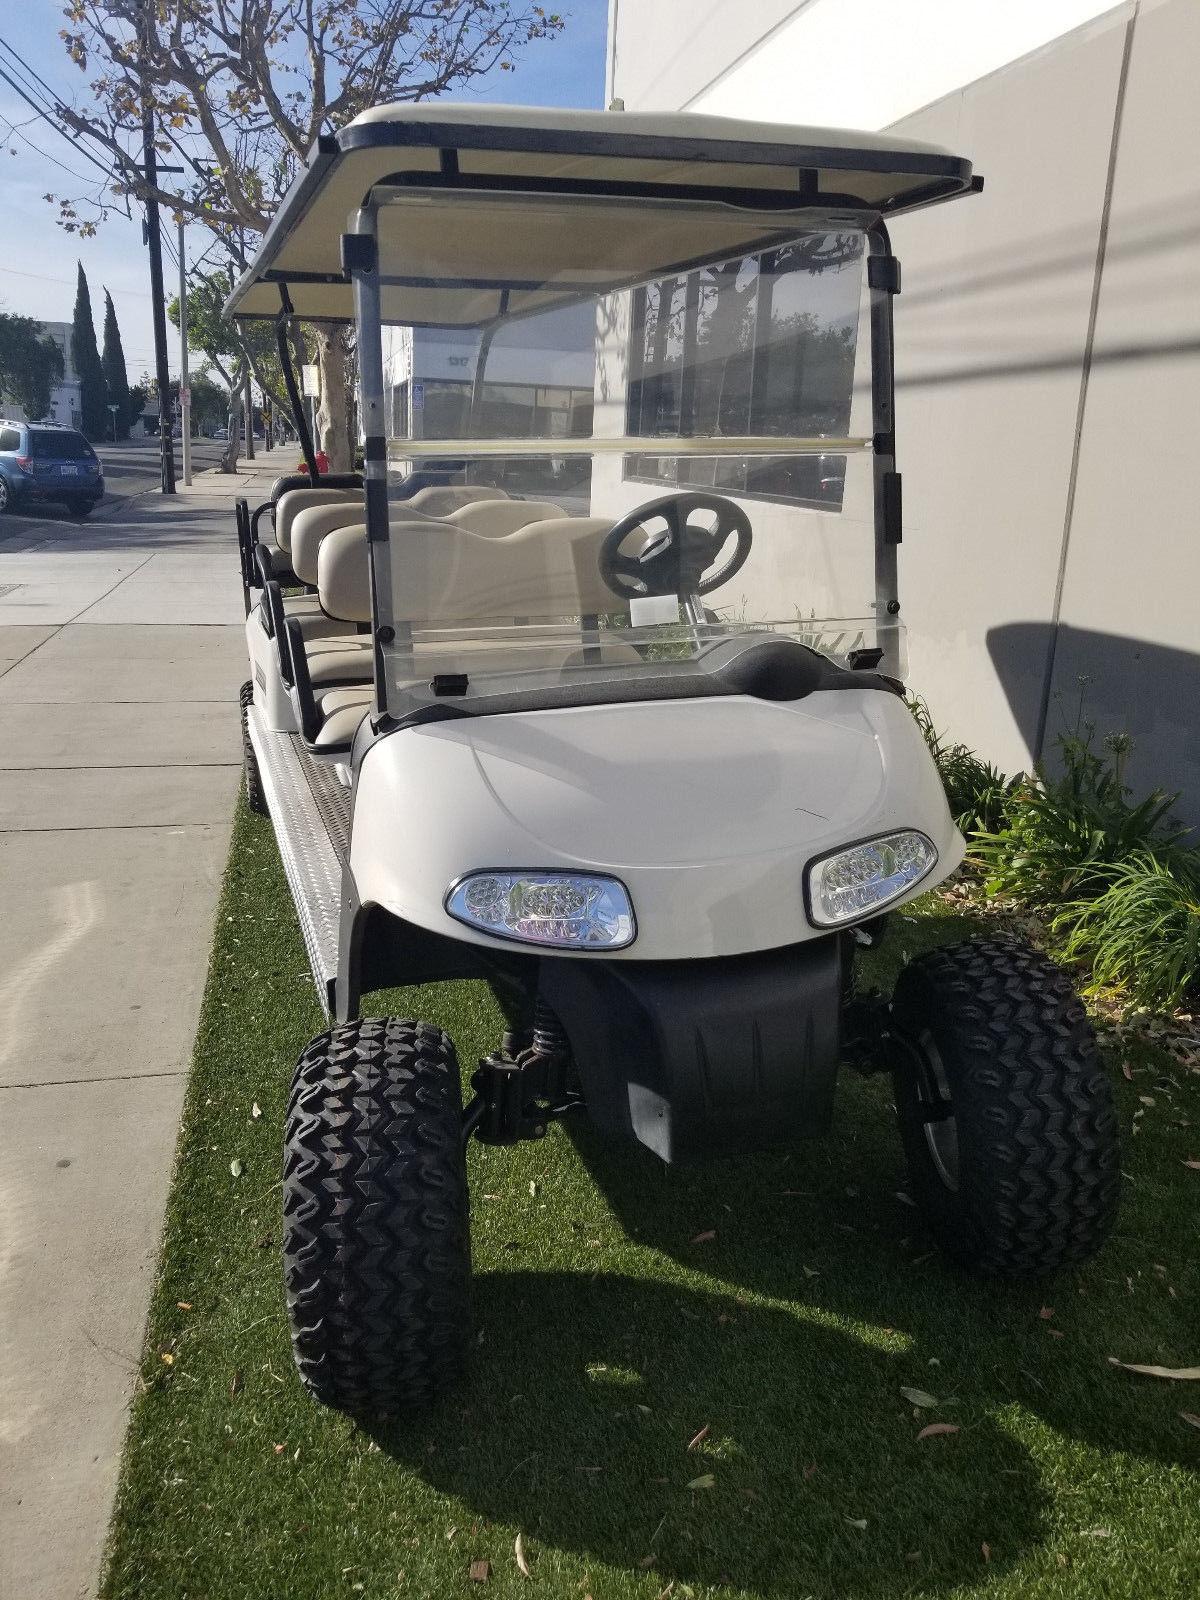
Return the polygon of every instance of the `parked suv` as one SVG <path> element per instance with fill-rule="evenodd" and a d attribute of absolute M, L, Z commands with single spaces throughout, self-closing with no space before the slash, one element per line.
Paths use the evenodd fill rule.
<path fill-rule="evenodd" d="M 103 472 L 95 451 L 80 432 L 56 424 L 0 421 L 0 514 L 33 502 L 52 501 L 65 505 L 72 516 L 87 517 L 104 494 Z"/>

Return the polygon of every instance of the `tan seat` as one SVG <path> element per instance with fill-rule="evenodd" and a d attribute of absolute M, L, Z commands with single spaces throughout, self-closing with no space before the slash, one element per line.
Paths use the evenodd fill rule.
<path fill-rule="evenodd" d="M 276 548 L 285 555 L 291 554 L 293 521 L 305 509 L 338 504 L 356 506 L 361 510 L 363 503 L 363 491 L 354 489 L 300 488 L 286 491 L 276 504 L 274 516 L 274 540 Z"/>
<path fill-rule="evenodd" d="M 451 521 L 401 519 L 392 525 L 403 544 L 403 591 L 392 599 L 396 620 L 411 623 L 416 635 L 414 654 L 420 676 L 461 669 L 463 653 L 455 647 L 421 637 L 421 631 L 479 627 L 510 616 L 545 621 L 608 614 L 623 607 L 599 576 L 598 553 L 612 525 L 609 518 L 573 518 L 560 515 L 526 524 L 507 536 L 487 537 Z M 365 681 L 374 667 L 369 640 L 350 635 L 313 642 L 305 649 L 322 726 L 314 743 L 319 750 L 346 747 L 373 698 L 372 684 L 332 687 L 340 673 L 351 672 L 359 661 Z M 317 551 L 317 589 L 324 612 L 349 622 L 370 622 L 371 602 L 364 527 L 346 523 L 327 532 Z M 594 650 L 602 661 L 641 662 L 639 653 L 619 638 L 601 636 L 586 652 L 576 640 L 549 640 L 543 645 L 510 639 L 472 645 L 472 653 L 492 671 L 568 669 L 592 664 Z"/>
<path fill-rule="evenodd" d="M 424 517 L 438 518 L 445 517 L 465 505 L 478 501 L 504 500 L 510 498 L 503 489 L 486 486 L 462 485 L 429 486 L 406 498 L 392 501 L 392 512 L 401 507 L 418 512 Z"/>
<path fill-rule="evenodd" d="M 372 706 L 374 697 L 373 685 L 368 684 L 330 689 L 316 697 L 322 723 L 312 745 L 319 751 L 333 751 L 349 748 L 359 725 Z"/>
<path fill-rule="evenodd" d="M 494 538 L 505 537 L 531 522 L 565 516 L 563 509 L 552 502 L 506 499 L 491 501 L 479 501 L 462 507 L 446 516 L 445 521 L 456 526 L 464 527 L 484 537 Z"/>

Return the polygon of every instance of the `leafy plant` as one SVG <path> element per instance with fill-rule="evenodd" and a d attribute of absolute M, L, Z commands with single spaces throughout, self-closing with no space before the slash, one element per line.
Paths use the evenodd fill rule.
<path fill-rule="evenodd" d="M 1124 738 L 1108 744 L 1106 756 L 1094 750 L 1095 729 L 1087 724 L 1080 731 L 1063 734 L 1058 741 L 1063 771 L 1053 779 L 1044 775 L 1023 779 L 1008 800 L 1003 826 L 981 832 L 973 842 L 973 855 L 987 870 L 987 892 L 1016 898 L 1035 908 L 1060 907 L 1065 900 L 1084 901 L 1102 895 L 1110 882 L 1111 868 L 1145 852 L 1165 860 L 1179 849 L 1185 829 L 1169 817 L 1177 797 L 1156 789 L 1135 804 L 1123 780 L 1122 763 L 1130 744 Z"/>
<path fill-rule="evenodd" d="M 1176 850 L 1168 860 L 1142 850 L 1109 868 L 1107 886 L 1097 898 L 1070 901 L 1052 919 L 1051 930 L 1061 941 L 1058 952 L 1067 959 L 1086 961 L 1092 970 L 1087 992 L 1116 987 L 1124 989 L 1133 1004 L 1173 1010 L 1200 982 L 1200 852 Z"/>
<path fill-rule="evenodd" d="M 980 831 L 994 833 L 1003 828 L 1008 804 L 1020 780 L 1006 778 L 997 767 L 984 761 L 962 743 L 947 744 L 936 730 L 927 703 L 919 697 L 910 697 L 907 702 L 939 771 L 955 823 L 968 838 Z"/>

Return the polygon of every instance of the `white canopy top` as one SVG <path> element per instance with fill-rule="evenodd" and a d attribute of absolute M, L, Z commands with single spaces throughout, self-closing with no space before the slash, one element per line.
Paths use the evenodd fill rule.
<path fill-rule="evenodd" d="M 766 248 L 823 217 L 868 222 L 972 191 L 972 165 L 942 148 L 885 135 L 791 126 L 687 113 L 657 114 L 430 103 L 376 107 L 318 143 L 225 307 L 233 317 L 276 316 L 282 307 L 281 288 L 299 317 L 349 321 L 353 315 L 351 287 L 341 265 L 340 242 L 353 213 L 372 200 L 381 205 L 380 239 L 385 320 L 470 326 L 611 287 L 608 276 L 584 271 L 595 242 L 626 238 L 621 265 L 630 282 L 703 260 Z M 649 202 L 673 202 L 669 226 L 655 225 Z M 561 227 L 561 197 L 573 200 L 571 228 Z M 452 267 L 447 266 L 447 239 L 462 241 Z"/>

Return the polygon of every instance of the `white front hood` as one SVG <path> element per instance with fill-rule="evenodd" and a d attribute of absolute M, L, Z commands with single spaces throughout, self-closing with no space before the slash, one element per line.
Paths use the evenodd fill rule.
<path fill-rule="evenodd" d="M 893 828 L 920 827 L 939 849 L 939 866 L 922 888 L 950 873 L 963 855 L 935 768 L 906 706 L 891 694 L 867 689 L 817 692 L 798 702 L 766 702 L 736 695 L 457 719 L 402 731 L 376 743 L 362 761 L 355 801 L 350 863 L 360 898 L 434 931 L 486 946 L 499 942 L 446 916 L 442 903 L 451 884 L 468 871 L 492 868 L 598 870 L 620 877 L 630 893 L 639 932 L 635 942 L 612 959 L 680 959 L 761 951 L 819 935 L 804 914 L 803 876 L 811 858 Z"/>
<path fill-rule="evenodd" d="M 835 719 L 812 716 L 803 709 L 758 701 L 702 698 L 572 710 L 534 717 L 478 718 L 468 735 L 482 780 L 515 827 L 549 859 L 587 860 L 619 873 L 626 868 L 707 865 L 789 849 L 822 833 L 851 794 L 857 805 L 874 805 L 883 781 L 877 742 L 857 703 Z"/>

